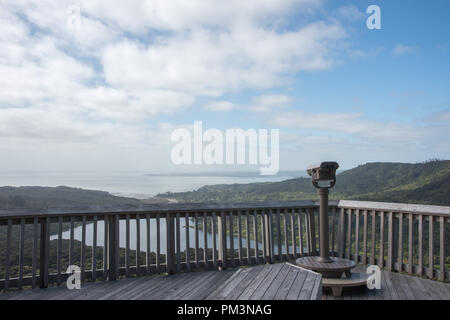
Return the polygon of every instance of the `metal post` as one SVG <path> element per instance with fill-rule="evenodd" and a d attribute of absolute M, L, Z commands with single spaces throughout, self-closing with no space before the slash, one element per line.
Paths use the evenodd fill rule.
<path fill-rule="evenodd" d="M 320 199 L 320 255 L 319 262 L 332 262 L 329 256 L 329 243 L 328 212 L 328 200 L 329 188 L 319 188 L 318 192 Z"/>

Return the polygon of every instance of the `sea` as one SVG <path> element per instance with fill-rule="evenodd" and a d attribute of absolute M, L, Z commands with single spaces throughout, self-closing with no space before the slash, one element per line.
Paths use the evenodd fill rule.
<path fill-rule="evenodd" d="M 280 171 L 279 174 L 271 176 L 262 176 L 257 172 L 193 173 L 156 173 L 141 171 L 107 171 L 101 172 L 95 171 L 27 171 L 13 172 L 15 171 L 3 172 L 0 171 L 0 186 L 45 186 L 50 187 L 63 186 L 95 190 L 106 191 L 114 195 L 132 197 L 140 199 L 144 199 L 155 196 L 160 193 L 192 191 L 206 185 L 223 184 L 241 184 L 257 182 L 271 182 L 280 181 L 292 178 L 296 176 L 296 172 L 286 171 Z"/>

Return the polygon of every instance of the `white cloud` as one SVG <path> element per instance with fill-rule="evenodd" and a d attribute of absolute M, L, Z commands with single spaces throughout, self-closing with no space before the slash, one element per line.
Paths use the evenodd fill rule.
<path fill-rule="evenodd" d="M 228 101 L 215 101 L 204 105 L 203 108 L 205 110 L 210 111 L 223 112 L 227 112 L 232 110 L 236 108 L 236 105 Z"/>
<path fill-rule="evenodd" d="M 443 125 L 439 129 L 435 126 L 423 125 L 422 126 L 389 122 L 381 122 L 365 119 L 361 113 L 319 113 L 297 112 L 286 112 L 277 114 L 268 120 L 269 125 L 276 127 L 293 128 L 318 132 L 324 132 L 328 135 L 335 135 L 344 136 L 347 140 L 352 140 L 356 139 L 364 143 L 391 146 L 403 144 L 412 144 L 418 146 L 429 145 L 429 141 L 447 134 L 450 130 L 450 126 Z"/>
<path fill-rule="evenodd" d="M 392 52 L 393 54 L 398 56 L 406 54 L 412 53 L 418 49 L 414 46 L 410 46 L 399 44 L 397 44 L 394 48 Z"/>
<path fill-rule="evenodd" d="M 340 17 L 351 20 L 361 20 L 365 18 L 366 17 L 365 13 L 361 11 L 354 5 L 345 5 L 347 6 L 342 6 L 337 9 L 337 13 Z"/>

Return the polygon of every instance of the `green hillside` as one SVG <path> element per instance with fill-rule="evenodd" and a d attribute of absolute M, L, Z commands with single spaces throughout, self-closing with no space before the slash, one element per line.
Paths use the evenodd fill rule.
<path fill-rule="evenodd" d="M 103 191 L 87 190 L 76 188 L 71 188 L 62 186 L 58 187 L 41 187 L 27 186 L 25 187 L 0 187 L 0 208 L 6 209 L 27 207 L 31 208 L 54 207 L 86 206 L 99 205 L 131 205 L 138 206 L 142 202 L 133 198 L 118 197 Z"/>
<path fill-rule="evenodd" d="M 368 201 L 376 201 L 446 205 L 450 205 L 450 160 L 441 161 L 437 160 L 416 164 L 394 163 L 370 163 L 339 173 L 337 177 L 337 182 L 330 195 L 330 199 L 348 199 Z M 195 191 L 179 193 L 167 193 L 158 196 L 173 198 L 180 201 L 193 202 L 218 201 L 223 202 L 231 201 L 236 202 L 255 200 L 296 200 L 315 199 L 317 194 L 309 178 L 296 178 L 279 182 L 223 185 L 205 186 Z"/>

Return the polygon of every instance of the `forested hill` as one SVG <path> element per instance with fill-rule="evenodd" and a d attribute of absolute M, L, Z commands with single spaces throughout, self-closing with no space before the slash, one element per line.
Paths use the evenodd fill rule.
<path fill-rule="evenodd" d="M 400 163 L 370 163 L 339 173 L 337 177 L 337 182 L 330 195 L 330 199 L 348 199 L 370 201 L 376 201 L 446 205 L 450 205 L 450 160 L 436 160 L 423 163 L 412 164 Z M 221 185 L 205 186 L 195 191 L 180 193 L 167 193 L 158 196 L 173 198 L 183 202 L 205 202 L 209 201 L 232 202 L 255 200 L 295 200 L 314 199 L 318 196 L 309 178 L 296 178 L 279 182 Z"/>
<path fill-rule="evenodd" d="M 25 207 L 32 208 L 55 207 L 90 206 L 94 205 L 101 206 L 127 205 L 132 206 L 138 206 L 143 202 L 133 198 L 119 197 L 112 195 L 108 192 L 66 187 L 62 186 L 58 187 L 41 187 L 28 186 L 24 187 L 0 187 L 0 208 L 21 208 Z"/>

